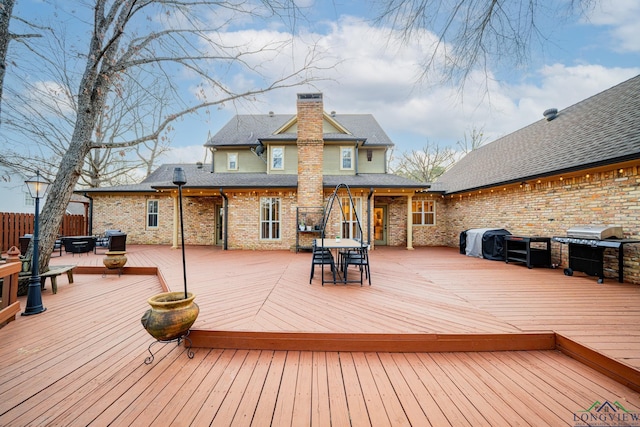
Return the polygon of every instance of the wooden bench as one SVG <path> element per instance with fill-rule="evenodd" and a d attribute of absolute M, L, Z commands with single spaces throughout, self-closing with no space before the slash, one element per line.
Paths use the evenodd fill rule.
<path fill-rule="evenodd" d="M 59 265 L 55 266 L 50 266 L 50 270 L 46 272 L 40 274 L 41 284 L 42 288 L 44 288 L 47 276 L 51 278 L 52 290 L 53 294 L 57 294 L 57 276 L 66 273 L 68 278 L 68 281 L 71 285 L 73 282 L 73 269 L 75 269 L 77 265 Z"/>

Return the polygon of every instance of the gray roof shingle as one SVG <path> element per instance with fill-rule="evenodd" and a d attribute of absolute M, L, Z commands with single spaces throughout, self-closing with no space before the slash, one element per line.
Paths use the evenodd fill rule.
<path fill-rule="evenodd" d="M 530 125 L 468 153 L 432 185 L 432 189 L 452 193 L 479 189 L 580 170 L 640 158 L 640 75 L 560 111 L 555 119 L 548 121 L 544 118 Z"/>
<path fill-rule="evenodd" d="M 238 189 L 263 188 L 297 188 L 297 174 L 238 173 L 211 173 L 207 166 L 199 167 L 195 164 L 164 164 L 157 169 L 143 181 L 138 184 L 126 185 L 85 190 L 88 193 L 115 192 L 154 192 L 159 189 L 176 188 L 172 182 L 174 167 L 182 167 L 185 171 L 187 182 L 183 188 L 227 189 L 232 188 Z M 428 185 L 395 175 L 387 174 L 360 174 L 355 176 L 343 175 L 324 175 L 322 185 L 326 188 L 333 188 L 340 184 L 345 184 L 351 187 L 368 188 L 402 188 L 425 189 Z"/>
<path fill-rule="evenodd" d="M 275 140 L 279 141 L 288 140 L 295 141 L 298 136 L 294 133 L 275 134 L 275 132 L 294 117 L 294 115 L 273 114 L 275 115 L 236 115 L 219 131 L 206 142 L 205 146 L 255 145 L 260 140 Z M 365 145 L 372 146 L 393 146 L 393 143 L 371 114 L 337 114 L 330 117 L 348 130 L 350 134 L 334 133 L 323 134 L 326 141 L 337 140 L 366 140 Z"/>

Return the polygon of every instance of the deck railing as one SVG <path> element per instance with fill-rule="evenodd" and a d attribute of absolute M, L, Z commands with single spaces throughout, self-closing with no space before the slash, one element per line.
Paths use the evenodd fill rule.
<path fill-rule="evenodd" d="M 20 303 L 17 298 L 18 285 L 19 279 L 19 273 L 22 267 L 22 263 L 18 262 L 11 262 L 4 264 L 0 264 L 0 280 L 2 283 L 1 289 L 2 287 L 0 306 L 0 327 L 4 326 L 7 323 L 14 320 L 16 315 L 20 310 Z"/>

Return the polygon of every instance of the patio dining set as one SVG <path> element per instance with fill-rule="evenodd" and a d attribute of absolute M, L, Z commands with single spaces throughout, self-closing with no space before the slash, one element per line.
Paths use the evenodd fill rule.
<path fill-rule="evenodd" d="M 371 280 L 368 249 L 369 246 L 357 239 L 317 239 L 313 241 L 312 254 L 312 258 L 310 280 L 310 285 L 313 279 L 316 265 L 320 265 L 322 278 L 322 286 L 326 283 L 359 283 L 362 287 L 365 277 L 371 286 Z M 358 280 L 348 278 L 349 266 L 354 266 L 358 268 L 360 275 Z M 324 273 L 324 265 L 329 266 L 333 280 L 326 279 Z"/>

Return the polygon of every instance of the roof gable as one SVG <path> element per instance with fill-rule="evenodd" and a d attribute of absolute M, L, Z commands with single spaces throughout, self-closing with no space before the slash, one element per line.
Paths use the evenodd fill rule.
<path fill-rule="evenodd" d="M 267 115 L 236 115 L 212 137 L 206 142 L 205 147 L 233 146 L 249 146 L 254 145 L 261 141 L 297 141 L 297 115 L 291 115 L 266 114 Z M 338 140 L 346 140 L 361 141 L 370 146 L 393 146 L 392 142 L 371 114 L 338 115 L 323 113 L 323 136 L 325 141 Z"/>
<path fill-rule="evenodd" d="M 323 134 L 343 134 L 351 136 L 351 133 L 339 123 L 336 121 L 329 115 L 325 112 L 323 112 Z M 273 133 L 277 135 L 282 134 L 292 134 L 297 135 L 297 129 L 298 119 L 296 114 L 280 128 Z"/>
<path fill-rule="evenodd" d="M 557 116 L 550 121 L 545 118 L 470 152 L 439 178 L 432 188 L 451 193 L 466 191 L 519 182 L 525 180 L 571 172 L 640 158 L 640 75 L 558 112 Z"/>

